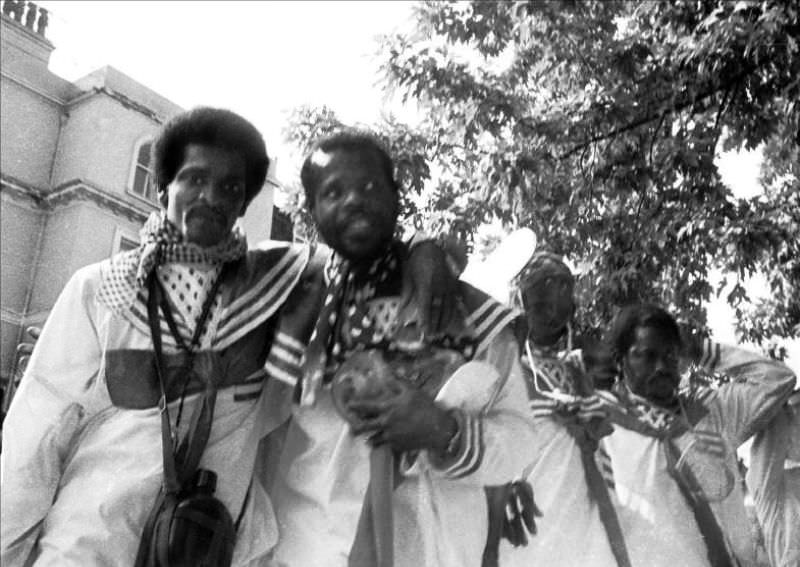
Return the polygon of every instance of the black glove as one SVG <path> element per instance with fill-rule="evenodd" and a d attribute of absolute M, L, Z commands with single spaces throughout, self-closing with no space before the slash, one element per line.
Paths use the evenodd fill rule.
<path fill-rule="evenodd" d="M 514 547 L 525 546 L 528 542 L 528 534 L 535 535 L 537 531 L 534 517 L 541 517 L 542 513 L 535 504 L 532 486 L 526 481 L 516 481 L 506 485 L 506 494 L 504 516 L 502 527 L 502 536 L 510 542 Z"/>

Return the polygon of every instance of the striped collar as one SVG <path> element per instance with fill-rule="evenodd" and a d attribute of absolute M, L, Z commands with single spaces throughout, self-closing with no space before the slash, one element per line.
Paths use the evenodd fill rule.
<path fill-rule="evenodd" d="M 304 269 L 308 258 L 308 248 L 271 242 L 262 248 L 249 251 L 245 257 L 232 265 L 229 273 L 219 292 L 220 296 L 210 314 L 207 331 L 203 335 L 201 349 L 221 350 L 230 346 L 271 317 L 285 301 Z M 147 311 L 147 289 L 140 289 L 127 309 L 118 314 L 124 318 L 140 332 L 148 336 L 150 332 Z M 160 322 L 163 342 L 165 349 L 173 350 L 178 348 L 162 315 Z M 182 317 L 176 321 L 180 335 L 190 336 L 191 332 Z M 110 269 L 107 262 L 103 269 Z"/>

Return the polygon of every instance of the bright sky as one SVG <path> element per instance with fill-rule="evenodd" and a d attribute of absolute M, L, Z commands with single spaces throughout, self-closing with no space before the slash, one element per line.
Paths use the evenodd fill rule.
<path fill-rule="evenodd" d="M 225 106 L 251 120 L 264 135 L 270 155 L 278 158 L 277 178 L 286 183 L 296 175 L 297 158 L 283 142 L 283 129 L 288 111 L 301 104 L 328 105 L 347 123 L 375 121 L 386 106 L 378 81 L 377 36 L 405 26 L 410 20 L 412 2 L 344 2 L 340 1 L 302 2 L 206 2 L 66 1 L 41 0 L 37 2 L 52 12 L 47 36 L 56 46 L 49 69 L 72 81 L 108 64 L 185 108 L 201 105 Z M 761 158 L 759 152 L 720 155 L 717 162 L 724 180 L 740 198 L 757 194 L 756 179 Z M 733 342 L 732 312 L 722 299 L 710 302 L 708 315 L 717 338 Z M 790 345 L 792 365 L 800 367 L 800 340 Z"/>
<path fill-rule="evenodd" d="M 50 70 L 71 81 L 108 64 L 183 107 L 206 105 L 227 107 L 252 121 L 264 135 L 269 153 L 279 158 L 278 178 L 284 182 L 294 175 L 289 148 L 284 146 L 282 132 L 287 111 L 302 104 L 329 105 L 345 122 L 371 122 L 379 117 L 383 94 L 377 86 L 378 68 L 376 35 L 392 31 L 410 18 L 411 2 L 210 2 L 44 1 L 37 2 L 52 11 L 47 35 L 56 47 L 51 59 Z"/>

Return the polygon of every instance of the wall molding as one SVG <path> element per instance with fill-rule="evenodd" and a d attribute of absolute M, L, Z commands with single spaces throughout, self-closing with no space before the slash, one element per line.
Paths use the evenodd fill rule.
<path fill-rule="evenodd" d="M 110 212 L 117 216 L 124 217 L 135 223 L 142 224 L 150 214 L 158 208 L 155 204 L 151 205 L 144 203 L 131 203 L 105 191 L 84 179 L 74 179 L 61 184 L 50 191 L 45 192 L 40 188 L 26 183 L 11 176 L 0 174 L 0 190 L 15 200 L 33 205 L 40 210 L 51 212 L 64 207 L 75 201 L 89 201 Z"/>

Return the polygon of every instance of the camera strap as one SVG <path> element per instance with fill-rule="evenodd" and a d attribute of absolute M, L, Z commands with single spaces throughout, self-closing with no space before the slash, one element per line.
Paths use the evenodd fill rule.
<path fill-rule="evenodd" d="M 712 567 L 734 567 L 738 565 L 738 561 L 729 553 L 725 541 L 725 537 L 709 504 L 702 496 L 702 490 L 692 471 L 687 467 L 680 471 L 677 470 L 676 464 L 680 456 L 680 450 L 671 438 L 666 438 L 664 444 L 668 471 L 675 480 L 681 493 L 692 512 L 702 537 L 706 545 L 709 562 Z"/>
<path fill-rule="evenodd" d="M 161 489 L 144 527 L 135 563 L 135 567 L 144 567 L 152 564 L 152 542 L 154 530 L 159 513 L 170 500 L 175 501 L 183 485 L 193 475 L 208 441 L 216 398 L 216 389 L 210 377 L 206 381 L 206 390 L 203 398 L 192 417 L 187 437 L 178 449 L 180 468 L 180 476 L 176 459 L 176 444 L 173 438 L 166 391 L 166 379 L 164 371 L 162 339 L 158 313 L 160 304 L 170 330 L 178 344 L 185 350 L 189 350 L 177 331 L 177 327 L 154 269 L 147 278 L 148 294 L 147 305 L 148 319 L 155 356 L 154 362 L 161 395 L 158 404 L 161 417 L 163 466 L 164 476 Z M 223 269 L 208 296 L 203 307 L 203 311 L 198 321 L 191 344 L 195 348 L 199 343 L 199 338 L 222 279 L 224 273 Z"/>

